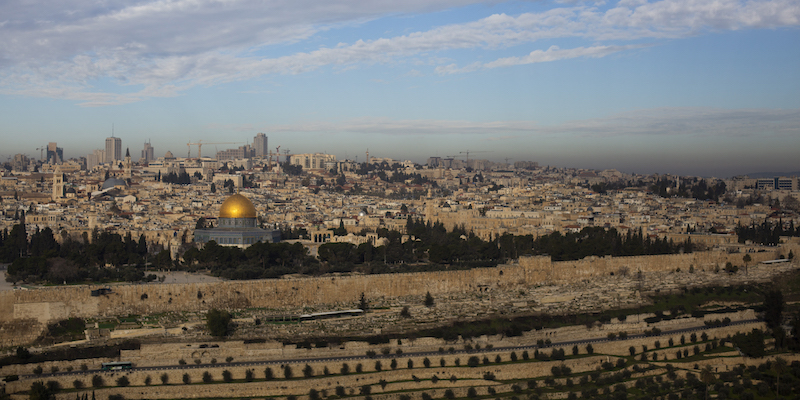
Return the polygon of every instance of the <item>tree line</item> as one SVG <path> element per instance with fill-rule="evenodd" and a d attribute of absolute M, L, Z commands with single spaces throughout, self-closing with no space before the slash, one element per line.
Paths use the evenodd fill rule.
<path fill-rule="evenodd" d="M 28 238 L 23 224 L 17 224 L 12 227 L 11 231 L 3 230 L 0 234 L 0 261 L 10 264 L 7 270 L 7 282 L 49 282 L 54 284 L 84 282 L 125 281 L 155 280 L 155 275 L 144 276 L 145 265 L 171 266 L 169 251 L 163 249 L 158 245 L 148 245 L 143 234 L 136 240 L 129 234 L 124 237 L 116 233 L 94 230 L 90 241 L 87 233 L 79 241 L 66 235 L 60 245 L 50 227 L 37 230 Z"/>
<path fill-rule="evenodd" d="M 201 248 L 189 246 L 180 259 L 172 259 L 169 251 L 147 243 L 143 235 L 137 240 L 114 233 L 94 231 L 91 239 L 75 240 L 67 236 L 60 245 L 49 228 L 38 231 L 27 240 L 22 225 L 16 225 L 11 231 L 0 234 L 1 261 L 12 262 L 8 269 L 8 281 L 64 283 L 111 280 L 130 281 L 153 280 L 155 275 L 145 275 L 145 267 L 152 266 L 163 269 L 206 270 L 213 275 L 229 279 L 257 279 L 274 278 L 289 274 L 317 275 L 334 272 L 387 273 L 463 269 L 495 266 L 526 255 L 548 255 L 555 261 L 577 260 L 590 256 L 631 256 L 691 252 L 695 249 L 691 239 L 678 243 L 662 238 L 653 238 L 637 230 L 621 234 L 615 228 L 587 227 L 578 232 L 561 233 L 556 232 L 538 237 L 506 234 L 485 240 L 460 226 L 448 231 L 442 223 L 424 222 L 409 216 L 406 223 L 407 236 L 395 231 L 382 228 L 377 230 L 378 237 L 385 239 L 385 244 L 378 246 L 368 242 L 358 245 L 347 243 L 326 243 L 319 246 L 317 258 L 312 257 L 301 243 L 257 243 L 245 249 L 223 246 L 211 240 Z"/>
<path fill-rule="evenodd" d="M 752 224 L 748 226 L 738 225 L 735 229 L 739 243 L 744 243 L 748 241 L 759 244 L 766 245 L 770 245 L 774 246 L 780 243 L 780 236 L 789 236 L 796 237 L 800 236 L 800 227 L 795 227 L 793 220 L 786 224 L 780 221 L 774 224 L 765 219 L 761 224 Z"/>

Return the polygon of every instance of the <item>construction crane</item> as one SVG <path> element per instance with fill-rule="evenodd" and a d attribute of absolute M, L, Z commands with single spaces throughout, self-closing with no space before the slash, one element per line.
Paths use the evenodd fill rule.
<path fill-rule="evenodd" d="M 43 147 L 37 147 L 36 150 L 40 150 L 40 162 L 43 162 L 43 152 L 48 148 L 45 146 L 41 146 Z"/>
<path fill-rule="evenodd" d="M 197 145 L 198 147 L 198 159 L 203 157 L 201 151 L 203 143 L 204 144 L 215 144 L 213 145 L 222 144 L 234 144 L 247 143 L 245 142 L 203 142 L 202 140 L 198 140 L 197 143 L 187 143 L 188 152 L 187 153 L 187 158 L 190 158 L 191 150 L 191 146 L 193 145 Z"/>
<path fill-rule="evenodd" d="M 272 158 L 274 154 L 276 157 L 276 165 L 280 163 L 279 156 L 280 158 L 280 147 L 282 146 L 277 146 L 276 151 L 273 153 L 270 149 L 268 156 L 267 168 L 270 169 L 272 168 Z"/>
<path fill-rule="evenodd" d="M 284 151 L 285 157 L 285 162 L 288 164 L 290 161 L 290 151 L 289 149 L 285 149 Z"/>
<path fill-rule="evenodd" d="M 466 154 L 466 159 L 467 165 L 469 162 L 469 154 L 472 153 L 487 153 L 492 151 L 473 151 L 465 150 L 467 151 L 458 152 L 461 154 Z"/>

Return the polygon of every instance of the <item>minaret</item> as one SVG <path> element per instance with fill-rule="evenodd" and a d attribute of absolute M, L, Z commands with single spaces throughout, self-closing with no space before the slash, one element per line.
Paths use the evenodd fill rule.
<path fill-rule="evenodd" d="M 126 148 L 126 152 L 124 164 L 124 177 L 129 180 L 132 176 L 131 167 L 132 167 L 131 162 L 131 158 L 129 150 L 129 148 Z"/>
<path fill-rule="evenodd" d="M 64 192 L 64 176 L 60 169 L 60 166 L 57 166 L 53 174 L 53 178 L 52 197 L 53 200 L 57 200 L 63 198 Z"/>

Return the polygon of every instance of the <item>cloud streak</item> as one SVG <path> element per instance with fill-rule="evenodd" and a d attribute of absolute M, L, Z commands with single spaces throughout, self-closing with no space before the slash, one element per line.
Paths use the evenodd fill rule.
<path fill-rule="evenodd" d="M 0 92 L 6 94 L 74 100 L 86 106 L 130 103 L 153 97 L 171 97 L 197 86 L 210 86 L 271 75 L 301 74 L 327 67 L 344 68 L 427 59 L 434 63 L 432 73 L 443 75 L 578 58 L 597 58 L 643 46 L 636 41 L 680 38 L 711 32 L 800 25 L 800 3 L 796 0 L 670 0 L 652 1 L 622 0 L 611 6 L 563 5 L 542 12 L 517 15 L 497 14 L 471 22 L 452 24 L 389 38 L 367 38 L 306 51 L 280 54 L 283 45 L 306 42 L 322 33 L 392 15 L 422 13 L 455 7 L 473 2 L 468 0 L 412 1 L 332 1 L 323 3 L 293 0 L 140 0 L 132 3 L 112 0 L 87 7 L 80 1 L 51 2 L 14 0 L 0 3 L 0 14 L 8 17 L 0 23 Z M 563 48 L 553 46 L 487 62 L 476 60 L 461 66 L 451 61 L 443 63 L 440 57 L 450 51 L 481 49 L 488 52 L 557 39 L 590 41 L 592 45 Z M 407 77 L 424 75 L 418 66 Z"/>
<path fill-rule="evenodd" d="M 494 121 L 484 122 L 441 120 L 396 120 L 385 118 L 361 118 L 338 122 L 308 122 L 293 124 L 264 126 L 257 130 L 267 133 L 352 133 L 393 135 L 487 135 L 487 140 L 508 139 L 535 136 L 615 137 L 652 136 L 740 138 L 768 134 L 772 137 L 783 137 L 796 141 L 800 136 L 800 110 L 689 108 L 656 108 L 616 114 L 608 117 L 567 122 L 554 125 L 542 125 L 534 121 Z"/>

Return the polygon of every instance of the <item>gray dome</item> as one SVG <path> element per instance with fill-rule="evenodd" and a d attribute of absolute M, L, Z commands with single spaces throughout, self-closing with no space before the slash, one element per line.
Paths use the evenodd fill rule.
<path fill-rule="evenodd" d="M 127 186 L 127 184 L 124 180 L 112 177 L 108 179 L 103 183 L 101 190 L 103 190 L 117 186 Z"/>

